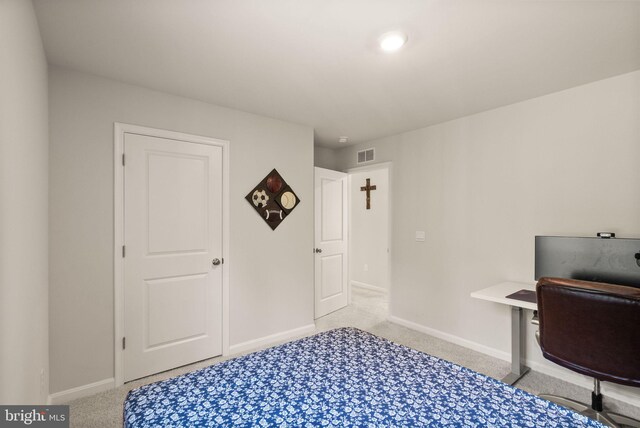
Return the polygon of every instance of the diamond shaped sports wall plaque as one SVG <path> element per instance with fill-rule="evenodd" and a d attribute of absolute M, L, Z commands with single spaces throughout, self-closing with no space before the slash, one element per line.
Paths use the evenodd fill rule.
<path fill-rule="evenodd" d="M 271 228 L 274 231 L 280 224 L 293 210 L 300 202 L 293 190 L 283 179 L 276 169 L 273 169 L 254 189 L 247 194 L 245 198 L 256 211 Z"/>

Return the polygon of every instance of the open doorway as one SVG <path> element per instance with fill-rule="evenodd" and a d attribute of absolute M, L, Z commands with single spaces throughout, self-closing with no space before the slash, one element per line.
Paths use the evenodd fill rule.
<path fill-rule="evenodd" d="M 315 246 L 314 250 L 315 264 L 315 309 L 316 327 L 322 330 L 346 326 L 356 327 L 369 331 L 375 331 L 376 326 L 387 320 L 388 315 L 390 279 L 390 162 L 349 170 L 347 174 L 315 167 Z M 367 192 L 369 200 L 367 209 Z"/>
<path fill-rule="evenodd" d="M 350 220 L 349 249 L 351 302 L 359 306 L 365 306 L 379 313 L 383 310 L 388 315 L 388 301 L 390 282 L 390 163 L 383 163 L 349 170 L 349 205 Z"/>

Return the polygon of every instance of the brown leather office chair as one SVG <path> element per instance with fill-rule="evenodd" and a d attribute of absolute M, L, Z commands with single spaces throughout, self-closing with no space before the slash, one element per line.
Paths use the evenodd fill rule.
<path fill-rule="evenodd" d="M 640 387 L 640 288 L 618 285 L 557 278 L 540 278 L 536 287 L 539 323 L 539 340 L 543 355 L 547 359 L 566 368 L 594 378 L 594 388 L 591 406 L 558 396 L 545 395 L 541 397 L 578 411 L 587 416 L 613 427 L 626 426 L 640 427 L 640 421 L 616 414 L 603 411 L 602 396 L 600 392 L 600 381 Z"/>

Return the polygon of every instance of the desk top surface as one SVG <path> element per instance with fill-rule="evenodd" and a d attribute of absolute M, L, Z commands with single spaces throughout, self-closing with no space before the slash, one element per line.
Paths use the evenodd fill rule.
<path fill-rule="evenodd" d="M 535 283 L 513 282 L 503 282 L 493 286 L 483 289 L 471 293 L 471 297 L 521 308 L 533 310 L 537 310 L 537 304 L 515 299 L 508 299 L 506 296 L 523 289 L 535 291 Z"/>

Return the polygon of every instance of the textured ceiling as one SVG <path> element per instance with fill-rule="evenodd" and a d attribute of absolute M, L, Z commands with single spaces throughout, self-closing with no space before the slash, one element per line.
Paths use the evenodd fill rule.
<path fill-rule="evenodd" d="M 338 147 L 337 137 L 347 135 L 351 144 L 434 124 L 619 74 L 640 69 L 640 2 L 590 1 L 309 0 L 34 0 L 48 60 L 53 64 L 257 114 L 314 126 L 317 145 Z M 376 40 L 382 32 L 398 29 L 408 33 L 409 41 L 401 51 L 390 55 L 377 50 Z"/>

